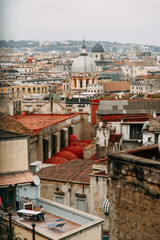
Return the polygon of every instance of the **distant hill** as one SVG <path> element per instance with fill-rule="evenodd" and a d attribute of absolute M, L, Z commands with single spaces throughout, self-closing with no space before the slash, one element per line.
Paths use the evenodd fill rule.
<path fill-rule="evenodd" d="M 61 52 L 61 53 L 69 51 L 77 53 L 79 53 L 82 45 L 82 41 L 73 41 L 69 40 L 63 41 L 44 41 L 46 42 L 32 41 L 26 40 L 16 41 L 12 40 L 8 41 L 4 40 L 0 40 L 0 48 L 8 48 L 15 49 L 23 51 L 30 51 L 37 52 L 37 51 L 44 52 L 50 52 L 54 51 Z M 121 52 L 125 51 L 132 46 L 137 50 L 140 50 L 142 45 L 138 44 L 134 44 L 128 43 L 124 44 L 116 42 L 102 41 L 86 41 L 86 44 L 87 52 L 91 52 L 93 45 L 97 42 L 99 42 L 103 47 L 105 51 L 106 52 L 110 52 L 114 53 Z M 160 47 L 156 46 L 149 45 L 150 48 L 152 52 L 160 52 Z"/>

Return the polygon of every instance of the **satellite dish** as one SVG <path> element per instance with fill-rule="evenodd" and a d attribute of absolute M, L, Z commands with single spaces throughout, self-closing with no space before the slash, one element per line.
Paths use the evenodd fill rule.
<path fill-rule="evenodd" d="M 33 180 L 33 181 L 35 185 L 39 185 L 40 181 L 39 177 L 36 175 L 34 175 Z"/>

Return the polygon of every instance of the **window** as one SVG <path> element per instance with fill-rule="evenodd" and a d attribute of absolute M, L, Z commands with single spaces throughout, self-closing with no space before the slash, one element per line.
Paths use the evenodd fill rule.
<path fill-rule="evenodd" d="M 57 149 L 57 136 L 53 134 L 52 135 L 52 156 L 56 153 Z"/>
<path fill-rule="evenodd" d="M 65 131 L 63 130 L 61 130 L 60 136 L 60 140 L 61 148 L 65 147 Z"/>
<path fill-rule="evenodd" d="M 130 139 L 142 139 L 142 130 L 143 124 L 131 124 L 130 127 Z"/>
<path fill-rule="evenodd" d="M 44 161 L 48 159 L 48 153 L 49 145 L 48 140 L 44 139 L 43 140 L 43 162 L 46 162 Z"/>
<path fill-rule="evenodd" d="M 25 110 L 27 111 L 31 111 L 32 110 L 32 106 L 25 106 Z"/>
<path fill-rule="evenodd" d="M 85 198 L 83 198 L 77 197 L 76 200 L 76 207 L 77 209 L 82 211 L 86 211 L 86 202 Z"/>
<path fill-rule="evenodd" d="M 60 194 L 56 193 L 54 195 L 54 201 L 60 203 L 60 204 L 64 204 L 64 194 Z"/>
<path fill-rule="evenodd" d="M 73 133 L 73 127 L 69 127 L 68 130 L 68 141 L 70 137 L 70 135 L 74 134 Z"/>

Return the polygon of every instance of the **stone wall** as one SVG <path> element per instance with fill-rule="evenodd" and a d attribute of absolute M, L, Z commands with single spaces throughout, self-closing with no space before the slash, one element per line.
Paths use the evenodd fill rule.
<path fill-rule="evenodd" d="M 109 161 L 109 191 L 110 205 L 109 220 L 110 224 L 109 228 L 109 233 L 110 239 L 115 240 L 142 240 L 159 240 L 160 238 L 160 170 L 160 162 L 152 160 L 134 156 L 123 152 L 113 153 L 108 155 Z"/>

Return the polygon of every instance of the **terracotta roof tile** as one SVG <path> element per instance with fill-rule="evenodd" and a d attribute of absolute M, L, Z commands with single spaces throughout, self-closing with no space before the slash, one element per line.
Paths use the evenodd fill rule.
<path fill-rule="evenodd" d="M 27 171 L 25 172 L 10 173 L 4 174 L 0 174 L 0 186 L 12 185 L 17 184 L 26 183 L 33 182 L 33 174 L 31 172 Z"/>
<path fill-rule="evenodd" d="M 40 179 L 51 180 L 63 181 L 76 182 L 89 184 L 90 180 L 90 178 L 89 176 L 92 171 L 92 165 L 94 161 L 91 160 L 77 159 L 67 162 L 66 162 L 56 165 L 51 166 L 46 168 L 42 168 L 37 174 L 40 178 Z"/>
<path fill-rule="evenodd" d="M 0 116 L 0 129 L 3 130 L 13 132 L 19 133 L 31 136 L 34 136 L 35 134 L 35 133 L 31 131 L 24 126 L 22 124 L 11 117 L 3 114 L 1 115 Z"/>
<path fill-rule="evenodd" d="M 77 114 L 32 114 L 16 116 L 15 119 L 22 124 L 27 128 L 31 130 L 36 133 L 37 133 L 42 129 L 49 126 L 56 124 L 60 122 L 62 122 L 77 115 L 79 115 L 79 113 L 75 113 Z"/>
<path fill-rule="evenodd" d="M 130 91 L 130 83 L 127 81 L 115 81 L 113 82 L 107 82 L 103 84 L 104 88 L 104 91 L 111 92 L 109 91 L 113 92 Z"/>

